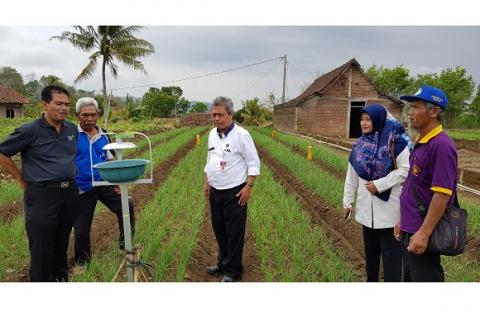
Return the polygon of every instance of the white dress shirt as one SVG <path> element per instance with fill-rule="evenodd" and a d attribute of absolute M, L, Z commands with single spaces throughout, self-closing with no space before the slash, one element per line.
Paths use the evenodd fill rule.
<path fill-rule="evenodd" d="M 394 227 L 400 219 L 400 202 L 399 197 L 402 190 L 402 185 L 408 174 L 409 168 L 409 160 L 410 152 L 407 147 L 396 157 L 397 169 L 390 172 L 387 176 L 373 181 L 377 189 L 381 193 L 391 188 L 389 200 L 385 202 L 369 192 L 365 186 L 366 180 L 360 178 L 351 164 L 349 163 L 344 187 L 343 208 L 351 208 L 356 196 L 355 215 L 355 220 L 359 223 L 370 228 L 378 229 Z"/>
<path fill-rule="evenodd" d="M 208 143 L 208 153 L 207 162 L 204 171 L 206 173 L 209 185 L 216 189 L 224 190 L 233 188 L 245 182 L 248 176 L 258 176 L 260 173 L 260 161 L 253 141 L 247 130 L 235 124 L 230 132 L 225 136 L 223 134 L 219 135 L 217 128 L 212 129 L 209 134 Z"/>

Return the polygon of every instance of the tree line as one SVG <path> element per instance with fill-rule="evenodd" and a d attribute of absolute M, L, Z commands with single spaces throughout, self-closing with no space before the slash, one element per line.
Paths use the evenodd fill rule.
<path fill-rule="evenodd" d="M 443 70 L 439 73 L 425 73 L 413 75 L 408 68 L 402 65 L 391 68 L 383 66 L 373 65 L 364 71 L 366 74 L 382 92 L 398 99 L 400 95 L 409 94 L 413 94 L 421 85 L 426 84 L 438 87 L 445 91 L 449 100 L 448 108 L 445 112 L 444 121 L 447 127 L 454 128 L 467 128 L 480 127 L 480 83 L 476 88 L 472 76 L 468 74 L 465 68 L 459 66 L 455 68 L 448 68 Z"/>

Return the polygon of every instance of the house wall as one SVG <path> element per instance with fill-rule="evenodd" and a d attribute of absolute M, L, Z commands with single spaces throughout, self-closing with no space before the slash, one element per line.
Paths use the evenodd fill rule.
<path fill-rule="evenodd" d="M 297 127 L 297 132 L 319 134 L 326 136 L 343 136 L 346 130 L 347 104 L 348 102 L 346 97 L 330 98 L 316 96 L 299 107 L 297 113 L 298 122 Z"/>
<path fill-rule="evenodd" d="M 353 66 L 349 69 L 334 82 L 325 88 L 321 95 L 314 96 L 301 103 L 297 107 L 297 124 L 295 130 L 295 106 L 287 107 L 275 108 L 274 112 L 275 120 L 275 127 L 282 130 L 316 134 L 326 136 L 347 137 L 350 125 L 350 101 L 363 101 L 367 104 L 378 103 L 384 105 L 394 116 L 400 120 L 402 108 L 400 104 L 380 94 L 367 78 L 363 75 L 357 66 Z M 351 72 L 351 88 L 349 91 L 350 73 Z"/>
<path fill-rule="evenodd" d="M 0 103 L 0 118 L 6 118 L 7 114 L 7 108 L 13 108 L 14 110 L 15 118 L 19 118 L 24 116 L 24 108 L 22 104 L 8 104 Z"/>
<path fill-rule="evenodd" d="M 278 129 L 286 131 L 293 132 L 295 131 L 295 105 L 286 106 L 284 105 L 280 107 L 276 106 L 274 108 L 274 126 L 277 130 Z"/>

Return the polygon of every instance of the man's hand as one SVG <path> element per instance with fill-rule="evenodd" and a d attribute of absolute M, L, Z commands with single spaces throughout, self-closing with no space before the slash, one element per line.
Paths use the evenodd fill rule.
<path fill-rule="evenodd" d="M 204 182 L 203 188 L 204 196 L 205 194 L 205 199 L 207 203 L 209 202 L 210 194 L 210 188 L 211 188 L 209 184 L 206 182 Z"/>
<path fill-rule="evenodd" d="M 365 186 L 370 193 L 373 194 L 377 193 L 378 191 L 373 181 L 369 181 L 365 183 Z"/>
<path fill-rule="evenodd" d="M 400 241 L 401 237 L 400 223 L 398 221 L 394 228 L 394 233 L 393 233 L 396 240 L 399 241 Z"/>
<path fill-rule="evenodd" d="M 425 233 L 422 231 L 417 231 L 410 239 L 409 244 L 407 248 L 407 251 L 412 254 L 420 255 L 424 253 L 427 249 L 429 236 Z"/>
<path fill-rule="evenodd" d="M 240 192 L 236 194 L 236 197 L 240 197 L 238 202 L 241 206 L 245 206 L 247 203 L 248 202 L 251 191 L 251 187 L 247 185 L 245 185 L 241 190 Z"/>

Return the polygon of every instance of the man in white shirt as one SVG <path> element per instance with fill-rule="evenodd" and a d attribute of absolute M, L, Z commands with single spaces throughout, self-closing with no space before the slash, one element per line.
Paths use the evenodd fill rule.
<path fill-rule="evenodd" d="M 216 127 L 210 131 L 208 142 L 208 152 L 207 163 L 204 169 L 205 173 L 204 192 L 206 199 L 210 202 L 212 223 L 213 228 L 219 248 L 218 264 L 206 268 L 207 273 L 211 275 L 223 274 L 222 282 L 232 282 L 240 278 L 243 269 L 242 264 L 242 258 L 247 212 L 247 203 L 256 178 L 260 173 L 260 161 L 253 141 L 248 131 L 233 123 L 233 101 L 229 98 L 220 96 L 214 99 L 211 110 L 212 118 Z"/>

